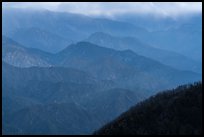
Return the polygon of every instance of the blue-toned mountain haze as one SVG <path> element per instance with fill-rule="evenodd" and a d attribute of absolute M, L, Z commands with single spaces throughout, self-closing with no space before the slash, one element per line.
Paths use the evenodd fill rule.
<path fill-rule="evenodd" d="M 112 134 L 117 128 L 114 123 L 118 123 L 118 117 L 124 112 L 136 104 L 164 90 L 171 89 L 183 84 L 187 84 L 202 80 L 202 8 L 199 3 L 135 3 L 107 3 L 103 2 L 93 3 L 63 3 L 59 2 L 53 3 L 35 3 L 29 2 L 11 3 L 3 2 L 2 17 L 2 134 L 7 135 L 81 135 L 93 134 L 96 130 L 95 134 Z M 177 112 L 177 108 L 173 109 L 173 105 L 176 101 L 182 102 L 184 97 L 178 96 L 172 96 L 167 100 L 169 104 L 165 110 L 164 103 L 160 109 L 161 115 L 153 113 L 154 107 L 150 106 L 151 110 L 141 115 L 137 112 L 145 110 L 146 106 L 142 107 L 135 112 L 137 116 L 165 118 L 166 125 L 172 125 L 167 114 L 170 110 L 177 127 L 183 127 L 178 131 L 170 126 L 168 130 L 164 130 L 158 126 L 162 130 L 155 129 L 149 133 L 168 134 L 200 134 L 200 127 L 188 121 L 183 123 L 177 119 L 181 113 Z M 147 134 L 150 130 L 142 123 L 141 129 L 137 125 L 125 126 L 124 134 L 129 134 L 130 128 L 134 133 Z M 192 113 L 192 118 L 200 116 L 200 111 L 195 103 L 195 113 Z M 181 112 L 191 112 L 192 107 L 186 106 L 184 108 L 180 107 Z M 116 121 L 106 126 L 108 131 L 104 128 L 100 130 L 99 129 L 116 118 Z M 122 118 L 129 119 L 127 116 L 131 112 L 123 113 Z M 111 125 L 114 124 L 114 130 L 109 130 Z M 158 100 L 158 95 L 156 104 L 162 104 Z M 200 99 L 200 93 L 195 95 Z M 124 127 L 119 121 L 119 126 Z M 133 131 L 132 127 L 137 127 Z M 165 102 L 161 95 L 163 102 Z M 149 121 L 145 120 L 144 123 Z"/>

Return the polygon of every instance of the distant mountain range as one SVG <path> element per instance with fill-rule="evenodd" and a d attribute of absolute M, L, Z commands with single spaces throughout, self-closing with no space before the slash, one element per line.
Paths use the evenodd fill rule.
<path fill-rule="evenodd" d="M 60 66 L 71 67 L 83 70 L 90 73 L 95 77 L 102 80 L 111 80 L 116 82 L 119 87 L 128 88 L 132 87 L 133 89 L 139 86 L 141 88 L 148 87 L 149 90 L 159 90 L 158 87 L 161 88 L 164 83 L 164 87 L 170 87 L 173 85 L 185 83 L 189 80 L 193 80 L 199 79 L 200 76 L 195 73 L 187 71 L 182 71 L 174 69 L 168 66 L 162 64 L 156 61 L 137 54 L 130 50 L 118 51 L 108 48 L 101 47 L 87 42 L 80 42 L 69 46 L 67 48 L 57 54 L 56 53 L 57 58 L 57 62 Z"/>
<path fill-rule="evenodd" d="M 146 119 L 155 122 L 146 114 L 149 114 L 159 121 L 163 118 L 179 115 L 188 112 L 188 108 L 196 111 L 188 113 L 198 118 L 193 120 L 197 121 L 200 115 L 197 115 L 200 110 L 187 106 L 188 102 L 183 97 L 185 93 L 191 104 L 193 100 L 200 101 L 200 93 L 196 100 L 197 92 L 195 94 L 188 92 L 170 92 L 154 96 L 158 92 L 184 84 L 200 81 L 202 77 L 201 39 L 200 26 L 195 24 L 199 23 L 195 17 L 188 23 L 184 21 L 180 22 L 175 22 L 175 28 L 168 23 L 163 26 L 151 30 L 151 23 L 145 27 L 129 21 L 116 20 L 103 18 L 95 18 L 82 15 L 63 12 L 53 12 L 45 10 L 20 10 L 11 8 L 2 10 L 2 102 L 2 131 L 4 135 L 41 135 L 62 135 L 91 134 L 126 111 L 131 107 L 141 101 L 153 95 L 153 97 L 141 104 L 141 111 L 147 107 L 147 113 L 143 114 L 145 120 L 140 121 L 142 126 Z M 199 126 L 195 127 L 184 124 L 183 128 L 177 127 L 180 133 L 200 133 Z M 181 107 L 179 103 L 184 104 L 185 110 L 179 109 L 183 113 L 174 113 L 172 106 Z M 166 130 L 166 123 L 156 123 L 162 131 L 160 132 L 153 127 L 155 132 L 162 133 Z M 158 110 L 159 114 L 166 104 L 168 109 L 164 111 L 165 115 L 154 115 L 152 111 Z M 125 133 L 135 133 L 134 126 L 125 128 Z M 147 129 L 140 129 L 137 133 L 150 133 L 145 131 L 152 128 L 143 126 Z M 171 130 L 178 131 L 171 126 L 176 124 L 171 122 L 170 126 Z M 176 118 L 171 121 L 181 122 Z M 101 130 L 95 133 L 105 133 Z M 146 124 L 151 127 L 153 124 Z M 184 90 L 182 88 L 175 91 Z M 158 103 L 160 97 L 162 101 Z M 112 132 L 108 130 L 108 134 Z M 117 125 L 116 130 L 118 133 Z"/>
<path fill-rule="evenodd" d="M 120 36 L 125 37 L 129 36 L 138 38 L 142 42 L 157 48 L 175 52 L 186 56 L 190 58 L 199 62 L 202 62 L 202 15 L 189 16 L 185 18 L 169 19 L 170 18 L 161 19 L 147 16 L 139 17 L 132 15 L 125 15 L 120 17 L 116 17 L 115 20 L 111 19 L 101 18 L 95 18 L 82 15 L 78 14 L 74 14 L 63 12 L 40 11 L 36 11 L 28 10 L 30 11 L 11 9 L 9 10 L 5 9 L 2 12 L 3 21 L 2 22 L 2 34 L 11 38 L 15 40 L 23 45 L 34 48 L 38 48 L 42 50 L 51 52 L 55 53 L 64 48 L 71 43 L 80 41 L 85 39 L 93 33 L 98 32 L 102 32 L 107 33 L 114 36 Z M 55 44 L 58 45 L 56 49 Z"/>
<path fill-rule="evenodd" d="M 28 46 L 32 48 L 38 48 L 45 51 L 49 51 L 53 53 L 57 52 L 64 47 L 65 48 L 70 42 L 74 42 L 82 40 L 86 38 L 91 34 L 97 31 L 103 31 L 112 33 L 117 34 L 121 32 L 128 34 L 131 33 L 136 33 L 145 32 L 146 30 L 129 23 L 111 20 L 103 18 L 104 19 L 98 18 L 93 18 L 86 16 L 77 14 L 65 13 L 61 12 L 41 11 L 31 11 L 17 10 L 13 9 L 9 10 L 4 9 L 2 13 L 3 18 L 2 25 L 2 31 L 3 35 L 7 36 L 24 45 Z M 54 44 L 58 44 L 57 48 Z"/>
<path fill-rule="evenodd" d="M 197 61 L 201 62 L 202 60 L 202 13 L 199 13 L 195 14 L 188 14 L 188 16 L 184 16 L 172 18 L 159 18 L 149 15 L 142 15 L 128 14 L 120 15 L 114 18 L 117 20 L 128 22 L 140 27 L 144 28 L 150 32 L 145 34 L 141 33 L 136 37 L 140 39 L 140 40 L 157 48 L 159 48 L 167 50 L 176 52 L 191 58 Z"/>
<path fill-rule="evenodd" d="M 125 88 L 129 88 L 136 89 L 134 88 L 145 89 L 146 86 L 149 91 L 162 89 L 162 87 L 169 88 L 176 85 L 200 79 L 200 75 L 189 71 L 185 71 L 177 70 L 168 66 L 162 64 L 156 61 L 137 54 L 130 50 L 119 51 L 112 49 L 98 46 L 94 44 L 87 42 L 80 42 L 76 44 L 72 44 L 63 50 L 55 54 L 47 53 L 39 50 L 22 47 L 22 46 L 10 39 L 3 37 L 3 50 L 2 59 L 9 64 L 20 67 L 29 67 L 33 66 L 44 67 L 51 67 L 50 70 L 55 69 L 50 66 L 55 66 L 68 67 L 75 68 L 87 72 L 95 78 L 101 80 L 105 80 L 112 81 L 116 87 Z M 157 83 L 160 82 L 159 86 Z M 100 64 L 97 63 L 100 62 Z"/>
<path fill-rule="evenodd" d="M 185 24 L 190 24 L 194 25 L 194 29 L 198 29 L 202 28 L 202 22 L 201 24 L 202 18 L 202 17 L 201 13 L 191 14 L 190 14 L 187 16 L 180 16 L 172 18 L 173 17 L 167 17 L 161 18 L 163 17 L 156 17 L 151 15 L 145 14 L 147 15 L 132 14 L 129 13 L 125 14 L 119 14 L 115 16 L 115 20 L 123 21 L 131 23 L 143 28 L 148 28 L 146 29 L 153 32 L 154 31 L 168 30 L 174 28 L 178 28 Z M 193 31 L 193 28 L 192 29 Z"/>
<path fill-rule="evenodd" d="M 37 50 L 23 47 L 10 39 L 6 39 L 3 46 L 3 54 L 2 58 L 3 62 L 2 74 L 3 100 L 3 134 L 89 134 L 109 121 L 113 119 L 133 105 L 145 98 L 158 92 L 157 90 L 165 89 L 179 84 L 199 80 L 201 76 L 193 72 L 182 71 L 171 68 L 151 59 L 138 55 L 130 50 L 120 51 L 102 47 L 86 42 L 81 42 L 69 46 L 62 51 L 56 54 L 50 54 Z M 39 58 L 34 57 L 41 57 L 40 59 L 45 60 L 53 66 L 42 67 L 41 64 L 32 64 L 28 63 L 29 67 L 25 67 L 30 58 L 38 62 Z M 15 67 L 9 64 L 19 61 L 14 59 L 20 54 L 23 57 L 31 55 L 23 61 L 24 58 L 20 59 L 23 63 L 21 67 Z M 10 53 L 13 57 L 9 61 L 4 58 Z M 62 121 L 61 116 L 67 118 Z M 73 127 L 69 127 L 65 125 L 73 125 Z M 75 118 L 80 118 L 76 122 Z M 16 51 L 14 55 L 12 51 Z"/>
<path fill-rule="evenodd" d="M 100 135 L 158 135 L 198 135 L 202 134 L 202 83 L 196 83 L 192 85 L 179 86 L 178 88 L 164 92 L 162 92 L 136 105 L 113 121 L 103 127 L 99 130 L 93 134 Z"/>
<path fill-rule="evenodd" d="M 93 34 L 89 37 L 89 38 L 85 40 L 90 42 L 101 46 L 118 50 L 125 50 L 129 49 L 140 55 L 159 61 L 164 64 L 167 65 L 168 65 L 181 70 L 188 70 L 201 73 L 202 69 L 201 70 L 202 66 L 201 67 L 200 62 L 197 62 L 187 57 L 177 53 L 152 47 L 142 42 L 138 39 L 133 37 L 115 37 L 105 33 L 101 32 L 97 32 Z"/>

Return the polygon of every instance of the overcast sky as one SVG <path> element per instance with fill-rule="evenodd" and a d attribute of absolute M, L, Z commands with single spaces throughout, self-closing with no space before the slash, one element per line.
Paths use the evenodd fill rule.
<path fill-rule="evenodd" d="M 200 2 L 148 2 L 3 2 L 3 9 L 8 8 L 12 8 L 33 9 L 45 9 L 55 11 L 63 11 L 68 12 L 77 13 L 94 16 L 107 16 L 111 17 L 118 14 L 123 14 L 127 13 L 136 14 L 152 14 L 156 16 L 166 17 L 164 16 L 172 17 L 191 14 L 198 13 L 202 13 L 202 3 Z"/>

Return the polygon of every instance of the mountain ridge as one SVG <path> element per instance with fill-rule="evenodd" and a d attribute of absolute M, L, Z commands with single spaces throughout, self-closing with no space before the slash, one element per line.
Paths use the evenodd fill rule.
<path fill-rule="evenodd" d="M 202 85 L 201 81 L 196 83 L 187 85 L 180 86 L 175 89 L 169 90 L 165 92 L 158 93 L 157 95 L 153 96 L 146 100 L 139 103 L 127 111 L 111 122 L 104 126 L 100 129 L 94 132 L 95 135 L 148 135 L 152 134 L 159 135 L 173 135 L 177 134 L 186 135 L 190 134 L 193 135 L 197 135 L 202 133 Z"/>
<path fill-rule="evenodd" d="M 101 32 L 96 32 L 92 34 L 86 39 L 84 40 L 98 45 L 99 45 L 103 47 L 111 48 L 117 50 L 125 50 L 129 49 L 140 55 L 156 60 L 166 65 L 173 67 L 177 69 L 184 70 L 189 70 L 200 73 L 202 72 L 201 70 L 201 66 L 197 65 L 201 63 L 197 62 L 196 61 L 181 54 L 174 52 L 162 49 L 156 48 L 150 45 L 143 42 L 137 38 L 135 37 L 124 37 L 114 36 L 107 33 Z"/>

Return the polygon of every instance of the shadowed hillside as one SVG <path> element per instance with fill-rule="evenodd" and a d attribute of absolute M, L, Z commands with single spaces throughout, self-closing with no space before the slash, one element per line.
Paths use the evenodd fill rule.
<path fill-rule="evenodd" d="M 142 135 L 154 134 L 157 135 L 171 135 L 180 134 L 184 135 L 197 134 L 202 134 L 202 83 L 201 82 L 188 85 L 180 86 L 175 89 L 163 92 L 151 97 L 147 100 L 140 103 L 133 107 L 128 111 L 124 113 L 119 117 L 115 120 L 94 133 L 94 134 L 101 135 Z"/>

